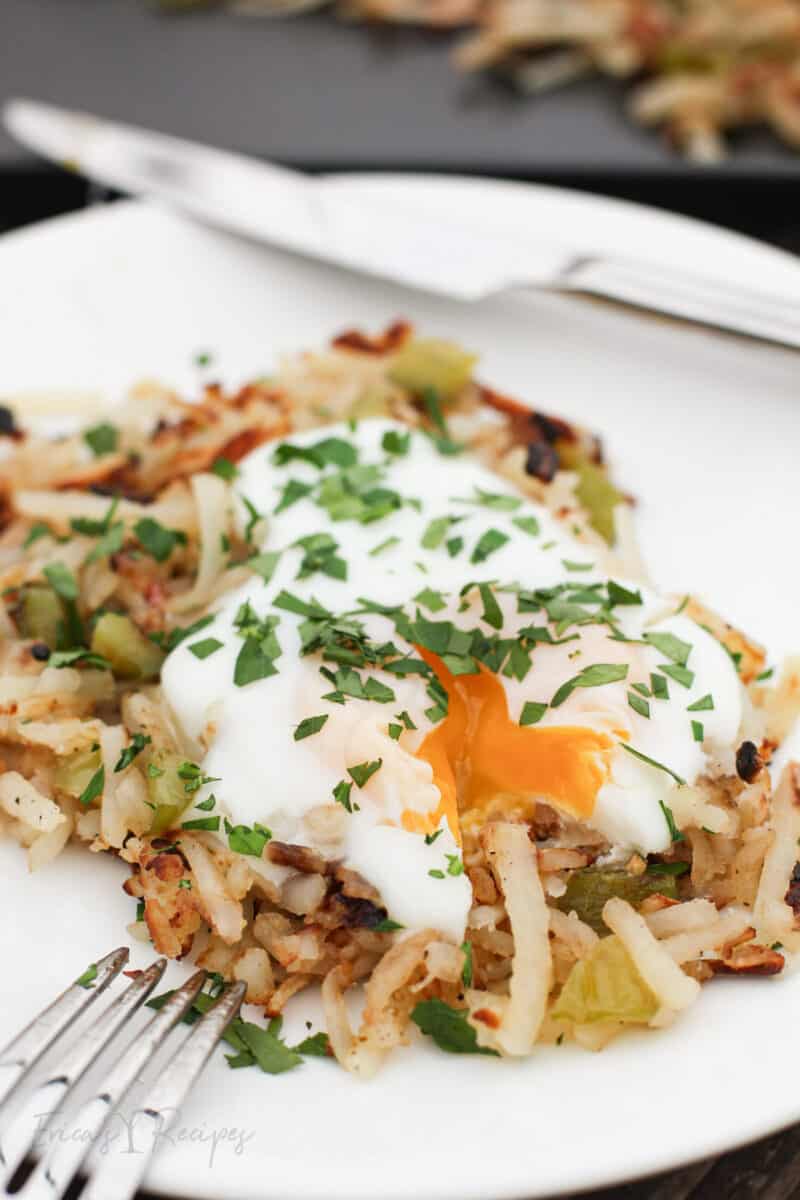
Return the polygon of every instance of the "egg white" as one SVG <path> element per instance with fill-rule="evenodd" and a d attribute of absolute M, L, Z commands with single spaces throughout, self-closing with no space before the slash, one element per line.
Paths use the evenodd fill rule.
<path fill-rule="evenodd" d="M 460 599 L 464 584 L 497 581 L 535 590 L 568 582 L 605 582 L 594 550 L 574 538 L 544 510 L 468 455 L 443 457 L 428 437 L 415 431 L 407 456 L 389 457 L 380 444 L 387 431 L 405 435 L 407 427 L 386 420 L 365 420 L 356 427 L 332 426 L 292 436 L 291 444 L 309 447 L 324 437 L 340 437 L 357 448 L 360 462 L 383 464 L 382 486 L 394 489 L 410 502 L 375 523 L 333 522 L 311 496 L 273 513 L 289 478 L 316 486 L 321 470 L 301 460 L 279 467 L 273 461 L 275 445 L 258 448 L 241 463 L 235 490 L 268 519 L 264 548 L 283 551 L 269 585 L 256 578 L 227 597 L 203 635 L 223 642 L 220 650 L 202 660 L 192 655 L 190 637 L 170 654 L 162 670 L 163 693 L 213 784 L 219 810 L 235 824 L 265 824 L 277 839 L 314 846 L 359 872 L 378 889 L 392 919 L 410 929 L 432 926 L 460 941 L 472 898 L 468 878 L 458 870 L 460 848 L 444 820 L 434 841 L 401 828 L 403 811 L 435 811 L 439 796 L 431 767 L 413 754 L 432 727 L 424 678 L 368 671 L 393 689 L 396 699 L 388 705 L 354 698 L 341 705 L 320 699 L 332 686 L 320 674 L 319 656 L 300 656 L 299 617 L 282 610 L 277 631 L 282 649 L 275 674 L 242 687 L 234 686 L 234 665 L 242 644 L 233 623 L 244 600 L 264 617 L 281 589 L 340 613 L 360 607 L 360 598 L 415 610 L 414 596 L 426 588 L 442 593 L 445 608 L 424 615 L 468 629 L 480 624 L 482 605 L 476 588 Z M 689 783 L 729 762 L 742 717 L 742 689 L 729 655 L 711 635 L 676 610 L 674 601 L 641 588 L 642 604 L 615 608 L 614 618 L 627 641 L 611 640 L 607 626 L 591 624 L 570 628 L 574 641 L 537 645 L 525 680 L 503 678 L 510 718 L 517 722 L 527 700 L 547 704 L 561 685 L 591 663 L 626 663 L 626 680 L 575 690 L 561 706 L 547 709 L 540 725 L 584 726 L 626 740 L 642 754 L 669 767 L 671 774 L 616 748 L 589 822 L 615 845 L 652 853 L 667 849 L 671 839 L 664 809 L 679 777 Z M 646 683 L 666 660 L 662 652 L 641 640 L 645 631 L 671 633 L 690 645 L 691 687 L 669 680 L 669 700 L 649 699 L 650 719 L 633 710 L 628 699 L 632 681 Z M 354 764 L 379 759 L 384 763 L 362 788 L 353 787 L 354 811 L 341 821 L 341 839 L 320 843 L 315 813 L 335 803 L 332 792 Z M 348 570 L 344 581 L 318 572 L 303 580 L 296 579 L 303 552 L 295 542 L 323 531 L 335 537 Z M 432 550 L 420 544 L 432 518 L 458 516 L 447 537 L 462 537 L 465 547 L 453 557 L 444 542 Z M 530 614 L 517 612 L 514 592 L 497 592 L 505 637 L 532 623 Z M 410 650 L 387 617 L 372 613 L 360 618 L 370 636 Z M 515 497 L 521 504 L 512 513 L 463 501 L 478 490 Z M 479 537 L 492 528 L 509 539 L 483 562 L 469 561 Z M 296 742 L 292 732 L 306 717 L 325 713 L 329 719 L 317 734 Z M 405 709 L 416 726 L 393 741 L 387 727 Z M 514 522 L 519 517 L 535 517 L 540 530 L 535 537 Z M 258 868 L 280 882 L 287 870 L 262 861 Z M 688 707 L 710 693 L 714 708 L 693 714 Z M 702 722 L 702 742 L 692 732 L 693 715 Z M 378 553 L 374 551 L 389 538 L 399 539 Z"/>

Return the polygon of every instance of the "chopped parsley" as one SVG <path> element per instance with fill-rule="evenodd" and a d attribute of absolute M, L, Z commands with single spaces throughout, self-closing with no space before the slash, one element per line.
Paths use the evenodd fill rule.
<path fill-rule="evenodd" d="M 105 769 L 102 764 L 93 774 L 86 787 L 79 797 L 79 802 L 82 807 L 88 807 L 91 803 L 102 795 L 105 783 Z"/>
<path fill-rule="evenodd" d="M 522 502 L 521 498 L 506 494 L 489 492 L 477 487 L 475 487 L 475 496 L 466 498 L 453 497 L 454 502 L 477 505 L 501 512 L 513 512 L 520 508 Z"/>
<path fill-rule="evenodd" d="M 38 540 L 43 537 L 53 537 L 52 532 L 48 526 L 41 522 L 36 522 L 31 526 L 23 543 L 23 549 L 27 550 Z"/>
<path fill-rule="evenodd" d="M 467 1010 L 456 1009 L 438 999 L 434 998 L 419 1002 L 411 1012 L 411 1018 L 423 1034 L 430 1036 L 441 1050 L 450 1053 L 466 1053 L 498 1056 L 496 1051 L 478 1045 L 476 1029 L 469 1023 Z"/>
<path fill-rule="evenodd" d="M 512 518 L 514 525 L 529 536 L 536 537 L 540 535 L 540 527 L 539 522 L 535 516 L 519 516 Z"/>
<path fill-rule="evenodd" d="M 319 1057 L 331 1057 L 332 1053 L 327 1033 L 319 1032 L 318 1033 L 307 1037 L 301 1042 L 292 1048 L 293 1052 L 304 1056 Z"/>
<path fill-rule="evenodd" d="M 667 824 L 671 839 L 673 843 L 679 842 L 685 840 L 683 833 L 677 828 L 671 808 L 663 801 L 659 799 L 659 804 Z"/>
<path fill-rule="evenodd" d="M 130 743 L 122 751 L 114 768 L 115 773 L 125 770 L 144 749 L 148 745 L 152 743 L 152 738 L 148 735 L 144 735 L 138 732 L 133 734 Z"/>
<path fill-rule="evenodd" d="M 89 564 L 117 553 L 122 548 L 124 541 L 124 528 L 122 520 L 112 524 L 97 542 L 87 556 L 85 562 Z"/>
<path fill-rule="evenodd" d="M 281 551 L 266 551 L 261 553 L 254 555 L 244 561 L 243 565 L 261 577 L 266 585 L 271 581 L 281 556 Z"/>
<path fill-rule="evenodd" d="M 165 562 L 170 556 L 177 545 L 185 545 L 187 541 L 186 535 L 183 531 L 167 528 L 151 517 L 147 517 L 139 520 L 134 526 L 134 533 L 147 554 L 154 558 L 159 563 Z"/>
<path fill-rule="evenodd" d="M 633 591 L 626 588 L 613 580 L 609 580 L 607 586 L 608 604 L 609 608 L 620 606 L 642 605 L 643 601 L 640 591 Z"/>
<path fill-rule="evenodd" d="M 220 821 L 220 817 L 218 815 L 210 817 L 190 819 L 182 823 L 181 828 L 185 830 L 197 830 L 215 832 L 219 831 Z"/>
<path fill-rule="evenodd" d="M 184 760 L 177 769 L 178 776 L 183 782 L 183 789 L 186 795 L 193 795 L 207 784 L 219 781 L 217 777 L 211 777 L 205 774 L 200 766 L 188 760 Z"/>
<path fill-rule="evenodd" d="M 333 795 L 335 802 L 340 804 L 348 813 L 353 813 L 353 808 L 351 797 L 352 787 L 353 785 L 351 781 L 341 781 L 333 788 Z"/>
<path fill-rule="evenodd" d="M 339 545 L 329 533 L 321 532 L 296 539 L 293 546 L 302 548 L 304 552 L 296 578 L 300 580 L 319 572 L 339 580 L 347 580 L 347 563 L 338 555 Z"/>
<path fill-rule="evenodd" d="M 278 466 L 283 466 L 293 461 L 302 461 L 321 470 L 327 465 L 334 465 L 344 469 L 354 466 L 358 460 L 358 453 L 356 447 L 344 438 L 328 437 L 310 446 L 300 446 L 287 442 L 281 443 L 276 449 L 273 455 L 273 462 Z"/>
<path fill-rule="evenodd" d="M 648 701 L 640 695 L 638 695 L 632 691 L 627 692 L 628 705 L 638 714 L 648 719 L 650 718 L 650 707 Z"/>
<path fill-rule="evenodd" d="M 294 740 L 298 741 L 302 740 L 319 732 L 325 724 L 328 719 L 328 714 L 323 714 L 303 719 L 295 728 L 294 733 Z"/>
<path fill-rule="evenodd" d="M 655 647 L 664 656 L 681 667 L 685 668 L 692 648 L 690 644 L 685 642 L 673 634 L 666 632 L 645 632 L 644 640 Z"/>
<path fill-rule="evenodd" d="M 464 540 L 462 537 L 458 536 L 447 540 L 446 544 L 446 548 L 450 557 L 455 557 L 460 553 L 464 546 Z"/>
<path fill-rule="evenodd" d="M 394 932 L 405 928 L 405 926 L 387 917 L 383 919 L 376 925 L 372 926 L 372 931 L 381 933 Z"/>
<path fill-rule="evenodd" d="M 347 768 L 347 771 L 353 781 L 359 789 L 364 787 L 370 778 L 379 770 L 382 765 L 382 759 L 366 762 Z"/>
<path fill-rule="evenodd" d="M 216 459 L 212 464 L 210 470 L 216 475 L 227 482 L 231 482 L 237 478 L 239 471 L 233 462 L 224 456 Z"/>
<path fill-rule="evenodd" d="M 486 583 L 482 583 L 478 585 L 479 589 L 479 593 L 482 603 L 482 619 L 493 628 L 498 630 L 503 628 L 503 615 L 494 593 L 490 584 Z"/>
<path fill-rule="evenodd" d="M 490 555 L 497 551 L 509 541 L 508 535 L 492 527 L 482 535 L 473 549 L 470 560 L 474 565 L 486 561 Z"/>
<path fill-rule="evenodd" d="M 662 664 L 660 669 L 663 674 L 667 675 L 674 680 L 687 689 L 691 687 L 694 681 L 694 673 L 687 668 L 675 663 Z"/>
<path fill-rule="evenodd" d="M 210 656 L 223 647 L 223 643 L 216 638 L 210 637 L 191 644 L 188 648 L 191 653 L 199 660 L 203 660 Z"/>
<path fill-rule="evenodd" d="M 43 573 L 58 596 L 64 600 L 73 602 L 77 600 L 79 593 L 78 583 L 73 573 L 61 562 L 53 562 L 44 568 Z"/>
<path fill-rule="evenodd" d="M 368 552 L 371 557 L 375 557 L 387 550 L 400 543 L 400 538 L 396 536 L 390 536 L 375 546 Z"/>
<path fill-rule="evenodd" d="M 206 615 L 188 626 L 182 627 L 177 627 L 168 633 L 164 631 L 159 631 L 150 635 L 151 640 L 168 652 L 172 651 L 175 647 L 188 638 L 199 632 L 213 622 L 215 615 Z"/>
<path fill-rule="evenodd" d="M 302 1058 L 298 1050 L 290 1048 L 281 1038 L 282 1018 L 274 1018 L 266 1028 L 237 1017 L 230 1024 L 224 1037 L 237 1053 L 227 1056 L 226 1060 L 232 1069 L 256 1066 L 269 1075 L 281 1074 L 302 1064 Z"/>
<path fill-rule="evenodd" d="M 637 750 L 625 742 L 619 742 L 620 747 L 625 751 L 635 757 L 653 767 L 667 774 L 675 780 L 681 786 L 685 785 L 685 780 L 665 765 Z"/>
<path fill-rule="evenodd" d="M 560 686 L 554 695 L 550 703 L 552 708 L 559 707 L 577 688 L 587 688 L 604 685 L 625 679 L 628 672 L 628 664 L 608 664 L 598 663 L 584 668 L 575 676 Z"/>
<path fill-rule="evenodd" d="M 234 684 L 239 688 L 277 673 L 275 660 L 283 653 L 274 630 L 279 622 L 279 617 L 272 615 L 260 618 L 247 600 L 240 607 L 234 619 L 234 626 L 244 641 L 237 657 L 234 669 Z"/>
<path fill-rule="evenodd" d="M 432 439 L 439 453 L 445 456 L 452 456 L 458 454 L 463 450 L 463 446 L 452 439 L 444 417 L 438 392 L 432 388 L 427 388 L 422 393 L 421 398 L 428 416 L 437 433 Z"/>
<path fill-rule="evenodd" d="M 239 497 L 247 512 L 248 516 L 243 535 L 245 542 L 251 544 L 256 526 L 262 521 L 264 516 L 247 497 L 240 493 Z"/>
<path fill-rule="evenodd" d="M 548 705 L 544 703 L 530 701 L 526 701 L 523 705 L 519 721 L 520 726 L 528 726 L 536 724 L 541 720 L 547 710 Z"/>
<path fill-rule="evenodd" d="M 245 825 L 232 825 L 226 818 L 224 825 L 230 849 L 239 854 L 260 858 L 266 845 L 272 839 L 272 833 L 268 828 L 258 823 L 254 824 L 252 828 Z"/>
<path fill-rule="evenodd" d="M 464 956 L 464 961 L 461 978 L 464 986 L 468 988 L 472 986 L 473 980 L 473 953 L 472 944 L 469 940 L 465 940 L 461 946 Z"/>
<path fill-rule="evenodd" d="M 446 515 L 431 520 L 424 531 L 421 540 L 422 547 L 428 549 L 436 549 L 441 545 L 452 526 L 463 518 Z"/>
<path fill-rule="evenodd" d="M 300 500 L 308 496 L 313 492 L 314 488 L 312 484 L 307 484 L 297 480 L 290 479 L 283 487 L 279 501 L 273 511 L 275 515 L 279 514 L 295 504 Z"/>
<path fill-rule="evenodd" d="M 83 438 L 95 457 L 99 457 L 115 452 L 118 446 L 118 431 L 114 426 L 108 423 L 101 423 L 83 432 Z"/>
<path fill-rule="evenodd" d="M 48 659 L 48 665 L 54 668 L 64 668 L 69 666 L 80 665 L 96 668 L 102 670 L 111 670 L 111 664 L 102 656 L 82 647 L 78 647 L 68 650 L 52 652 Z"/>
<path fill-rule="evenodd" d="M 451 876 L 456 877 L 463 875 L 464 871 L 464 866 L 461 857 L 457 854 L 446 854 L 447 864 L 447 874 Z"/>
<path fill-rule="evenodd" d="M 92 963 L 86 969 L 74 982 L 76 986 L 79 986 L 87 990 L 93 987 L 98 975 L 98 969 L 96 964 Z"/>
<path fill-rule="evenodd" d="M 381 443 L 382 449 L 392 456 L 399 457 L 407 456 L 410 447 L 411 435 L 410 431 L 403 433 L 393 430 L 388 430 L 383 435 Z"/>
<path fill-rule="evenodd" d="M 414 596 L 414 600 L 425 607 L 430 611 L 434 613 L 440 611 L 446 607 L 446 603 L 441 592 L 427 587 Z"/>

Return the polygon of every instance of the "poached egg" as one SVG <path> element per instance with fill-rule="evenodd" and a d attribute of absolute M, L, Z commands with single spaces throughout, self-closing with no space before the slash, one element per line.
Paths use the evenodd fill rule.
<path fill-rule="evenodd" d="M 241 462 L 236 482 L 242 527 L 267 528 L 260 550 L 261 574 L 223 600 L 210 624 L 172 650 L 162 669 L 163 693 L 211 783 L 195 796 L 201 802 L 213 791 L 223 841 L 226 825 L 265 826 L 279 840 L 307 845 L 357 871 L 378 889 L 392 921 L 409 929 L 435 927 L 457 942 L 462 939 L 472 895 L 461 857 L 461 824 L 479 824 L 487 812 L 531 816 L 539 800 L 601 832 L 613 846 L 660 853 L 671 845 L 670 794 L 729 763 L 742 717 L 742 690 L 731 658 L 714 637 L 677 610 L 675 600 L 623 579 L 608 579 L 595 549 L 571 534 L 543 508 L 468 455 L 442 455 L 432 439 L 397 422 L 375 419 L 305 432 L 256 450 Z M 288 870 L 259 858 L 254 867 L 279 884 Z"/>

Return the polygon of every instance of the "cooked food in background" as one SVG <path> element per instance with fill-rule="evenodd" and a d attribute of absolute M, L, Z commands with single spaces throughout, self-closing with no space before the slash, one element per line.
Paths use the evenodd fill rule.
<path fill-rule="evenodd" d="M 761 648 L 692 596 L 665 596 L 645 581 L 633 538 L 630 500 L 614 485 L 596 435 L 478 383 L 474 355 L 398 323 L 376 338 L 345 332 L 327 350 L 288 357 L 275 374 L 230 393 L 213 384 L 191 405 L 154 384 L 140 387 L 116 416 L 55 441 L 24 431 L 10 408 L 3 422 L 0 647 L 0 808 L 6 830 L 40 868 L 73 840 L 129 864 L 126 890 L 137 906 L 130 932 L 173 958 L 190 954 L 212 974 L 207 1007 L 225 978 L 243 979 L 273 1024 L 235 1026 L 233 1065 L 286 1071 L 308 1054 L 329 1052 L 354 1073 L 370 1074 L 415 1025 L 446 1051 L 519 1056 L 564 1037 L 597 1049 L 626 1028 L 669 1025 L 715 974 L 777 975 L 800 942 L 797 895 L 800 774 L 785 746 L 774 789 L 769 764 L 800 710 L 800 671 L 789 662 L 774 682 Z M 293 994 L 321 983 L 327 1030 L 291 1049 L 280 1039 L 279 1016 Z M 361 1025 L 352 1029 L 344 994 L 358 983 L 365 988 Z"/>
<path fill-rule="evenodd" d="M 800 0 L 342 0 L 339 9 L 344 18 L 379 23 L 411 23 L 438 29 L 469 26 L 476 31 L 455 48 L 454 63 L 463 71 L 498 67 L 525 93 L 538 93 L 597 71 L 635 84 L 628 108 L 633 119 L 644 125 L 662 127 L 670 141 L 697 162 L 716 162 L 725 155 L 725 134 L 743 127 L 764 123 L 792 147 L 800 144 Z M 314 0 L 232 0 L 228 7 L 252 15 L 282 15 L 322 6 Z M 171 10 L 213 7 L 213 0 L 162 0 L 161 7 Z"/>

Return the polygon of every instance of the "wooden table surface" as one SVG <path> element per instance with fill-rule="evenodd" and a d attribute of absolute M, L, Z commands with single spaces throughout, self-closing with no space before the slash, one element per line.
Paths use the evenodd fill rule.
<path fill-rule="evenodd" d="M 800 1195 L 800 1125 L 716 1159 L 708 1159 L 684 1168 L 625 1185 L 581 1194 L 588 1200 L 792 1200 Z M 168 1200 L 150 1193 L 140 1193 L 136 1200 Z M 269 1194 L 264 1192 L 264 1200 L 269 1200 Z M 419 1200 L 426 1200 L 421 1191 Z"/>

